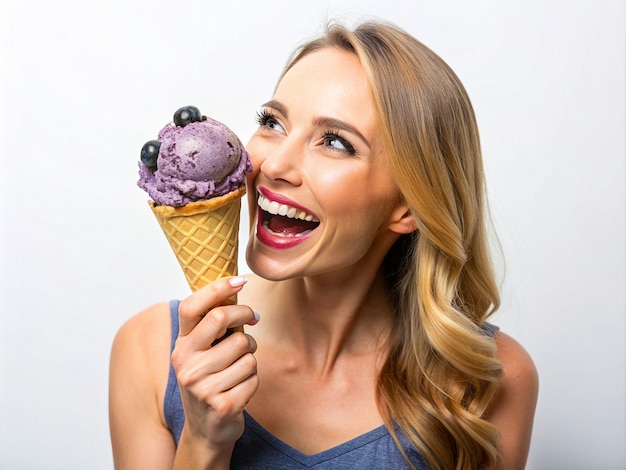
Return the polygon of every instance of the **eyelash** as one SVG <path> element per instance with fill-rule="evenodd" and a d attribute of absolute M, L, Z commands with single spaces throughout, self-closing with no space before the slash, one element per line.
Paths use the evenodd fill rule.
<path fill-rule="evenodd" d="M 332 148 L 334 151 L 345 152 L 352 156 L 356 155 L 356 151 L 353 145 L 343 137 L 339 131 L 330 130 L 326 130 L 322 133 L 321 140 L 325 143 L 329 140 L 338 140 L 343 145 L 345 149 Z M 263 110 L 256 112 L 256 121 L 259 126 L 263 127 L 267 127 L 271 122 L 279 124 L 274 114 L 264 108 Z"/>
<path fill-rule="evenodd" d="M 353 145 L 343 137 L 339 131 L 327 130 L 322 134 L 322 138 L 324 142 L 331 140 L 337 140 L 343 145 L 344 149 L 337 149 L 333 147 L 333 150 L 347 153 L 352 156 L 356 155 L 356 151 Z"/>
<path fill-rule="evenodd" d="M 277 122 L 276 118 L 274 114 L 264 109 L 265 110 L 257 111 L 256 116 L 256 121 L 258 125 L 263 127 L 267 127 L 269 121 L 272 121 Z"/>

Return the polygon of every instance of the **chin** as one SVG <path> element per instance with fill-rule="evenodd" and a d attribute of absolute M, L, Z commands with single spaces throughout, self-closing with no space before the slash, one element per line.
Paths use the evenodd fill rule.
<path fill-rule="evenodd" d="M 269 253 L 264 253 L 264 246 L 257 240 L 251 237 L 246 250 L 246 262 L 251 271 L 256 275 L 267 280 L 274 281 L 278 281 L 300 277 L 293 272 L 293 266 L 287 266 L 294 264 L 279 261 Z"/>
<path fill-rule="evenodd" d="M 310 235 L 299 238 L 287 237 L 279 237 L 268 235 L 262 227 L 257 226 L 256 229 L 251 230 L 246 250 L 246 263 L 253 273 L 267 280 L 277 281 L 305 277 L 315 261 L 315 243 L 306 243 Z"/>

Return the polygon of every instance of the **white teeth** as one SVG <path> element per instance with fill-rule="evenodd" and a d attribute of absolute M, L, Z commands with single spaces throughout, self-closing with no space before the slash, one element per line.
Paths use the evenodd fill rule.
<path fill-rule="evenodd" d="M 289 218 L 295 218 L 311 222 L 319 222 L 319 220 L 312 215 L 285 204 L 281 204 L 275 201 L 271 201 L 265 198 L 261 195 L 258 196 L 258 206 L 264 211 L 271 213 L 271 214 L 285 216 Z"/>

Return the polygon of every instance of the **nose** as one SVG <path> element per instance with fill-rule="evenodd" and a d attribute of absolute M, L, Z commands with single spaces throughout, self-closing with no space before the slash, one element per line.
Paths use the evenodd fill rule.
<path fill-rule="evenodd" d="M 294 186 L 299 186 L 302 182 L 302 166 L 304 154 L 304 146 L 296 137 L 291 135 L 286 137 L 270 149 L 260 166 L 260 172 L 270 181 L 287 183 Z"/>

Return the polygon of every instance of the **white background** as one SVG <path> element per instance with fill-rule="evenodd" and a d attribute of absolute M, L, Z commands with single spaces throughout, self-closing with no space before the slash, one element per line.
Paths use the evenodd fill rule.
<path fill-rule="evenodd" d="M 401 25 L 440 54 L 458 73 L 473 99 L 481 130 L 494 221 L 506 260 L 503 307 L 494 321 L 523 343 L 533 356 L 541 375 L 541 390 L 529 463 L 530 469 L 625 469 L 625 226 L 625 6 L 622 0 L 428 1 L 287 1 L 255 2 L 165 1 L 3 0 L 0 12 L 2 36 L 0 141 L 0 469 L 111 469 L 107 411 L 108 355 L 115 331 L 129 316 L 154 302 L 187 295 L 185 280 L 135 182 L 139 148 L 165 124 L 178 106 L 191 104 L 231 126 L 245 143 L 253 131 L 256 108 L 271 96 L 274 82 L 291 49 L 301 40 L 317 33 L 327 17 L 343 17 L 350 23 L 364 15 L 382 17 Z"/>

